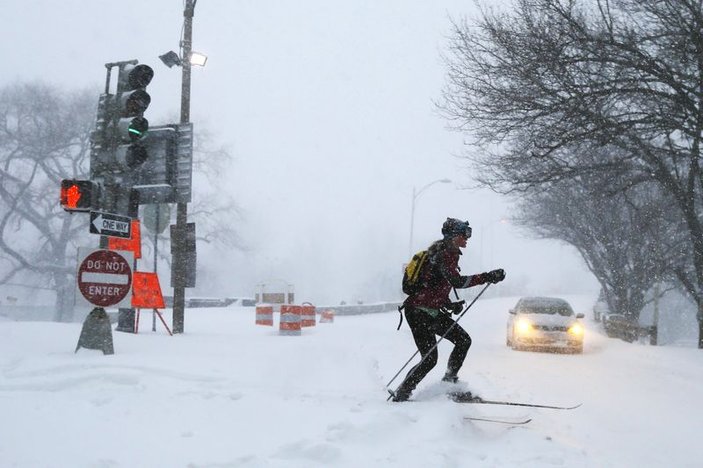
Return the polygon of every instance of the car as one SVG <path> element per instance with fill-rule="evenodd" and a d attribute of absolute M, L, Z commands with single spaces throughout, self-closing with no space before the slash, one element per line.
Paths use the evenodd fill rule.
<path fill-rule="evenodd" d="M 603 326 L 607 336 L 613 338 L 619 338 L 630 343 L 638 339 L 640 328 L 638 323 L 622 314 L 611 313 L 603 315 Z"/>
<path fill-rule="evenodd" d="M 583 353 L 584 327 L 580 321 L 585 315 L 581 313 L 575 314 L 569 303 L 564 299 L 552 297 L 521 297 L 515 307 L 509 311 L 507 330 L 506 344 L 513 349 L 518 350 L 528 349 L 561 350 L 570 351 L 574 353 Z"/>
<path fill-rule="evenodd" d="M 610 313 L 609 308 L 606 301 L 601 300 L 597 300 L 593 307 L 593 317 L 594 321 L 599 322 L 603 321 L 606 315 Z"/>

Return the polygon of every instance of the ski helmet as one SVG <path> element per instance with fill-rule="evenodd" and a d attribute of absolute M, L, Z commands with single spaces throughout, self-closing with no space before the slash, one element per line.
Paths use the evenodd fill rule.
<path fill-rule="evenodd" d="M 472 234 L 472 229 L 469 225 L 469 221 L 463 221 L 453 218 L 447 218 L 443 224 L 441 232 L 445 238 L 449 238 L 454 237 L 460 235 L 470 238 Z"/>

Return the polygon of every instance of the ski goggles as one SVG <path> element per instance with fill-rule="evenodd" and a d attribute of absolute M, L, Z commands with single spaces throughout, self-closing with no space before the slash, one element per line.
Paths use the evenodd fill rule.
<path fill-rule="evenodd" d="M 450 235 L 455 236 L 459 236 L 459 235 L 463 236 L 467 238 L 471 238 L 472 234 L 472 229 L 468 222 L 464 222 L 455 226 L 451 229 Z"/>

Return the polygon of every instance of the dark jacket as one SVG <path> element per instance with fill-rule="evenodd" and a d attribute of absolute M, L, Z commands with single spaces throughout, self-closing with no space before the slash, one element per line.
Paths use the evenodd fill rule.
<path fill-rule="evenodd" d="M 482 274 L 465 276 L 460 274 L 460 269 L 458 265 L 459 258 L 462 253 L 459 248 L 454 247 L 450 240 L 440 240 L 433 243 L 428 250 L 428 264 L 421 270 L 419 282 L 421 286 L 419 292 L 411 296 L 406 300 L 405 304 L 410 306 L 437 309 L 450 303 L 451 301 L 449 294 L 452 288 L 461 289 L 486 283 Z"/>

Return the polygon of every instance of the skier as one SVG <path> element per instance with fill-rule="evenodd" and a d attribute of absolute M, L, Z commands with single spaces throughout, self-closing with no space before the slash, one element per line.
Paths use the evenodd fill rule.
<path fill-rule="evenodd" d="M 410 370 L 404 380 L 393 395 L 393 401 L 399 402 L 406 401 L 419 383 L 436 365 L 438 357 L 435 335 L 443 336 L 455 345 L 449 357 L 447 370 L 442 380 L 446 382 L 458 383 L 458 372 L 462 365 L 472 342 L 468 333 L 451 318 L 451 313 L 461 313 L 463 301 L 452 303 L 449 297 L 451 289 L 467 288 L 487 283 L 498 283 L 506 277 L 503 269 L 497 269 L 489 272 L 466 276 L 460 275 L 458 263 L 462 248 L 466 247 L 472 232 L 468 222 L 448 217 L 442 227 L 443 239 L 433 243 L 427 251 L 427 260 L 419 273 L 417 290 L 405 300 L 403 307 L 407 321 L 411 329 L 415 343 L 422 357 L 422 361 Z"/>

